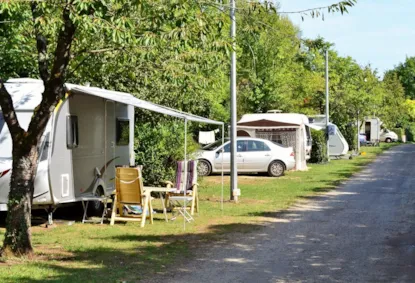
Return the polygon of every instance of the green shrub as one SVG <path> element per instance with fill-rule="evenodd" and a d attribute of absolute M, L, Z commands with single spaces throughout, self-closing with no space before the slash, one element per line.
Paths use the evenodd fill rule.
<path fill-rule="evenodd" d="M 344 129 L 340 129 L 340 130 L 347 142 L 349 146 L 349 150 L 355 150 L 357 147 L 357 130 L 355 126 L 351 125 L 347 125 Z"/>
<path fill-rule="evenodd" d="M 161 120 L 159 121 L 153 121 L 142 123 L 136 123 L 135 138 L 136 164 L 143 165 L 143 177 L 145 185 L 150 185 L 155 186 L 164 185 L 164 181 L 168 180 L 173 181 L 176 167 L 176 161 L 183 160 L 184 154 L 184 123 L 180 120 Z M 194 152 L 198 146 L 193 140 L 190 133 L 188 136 L 188 153 Z"/>
<path fill-rule="evenodd" d="M 391 128 L 390 130 L 394 132 L 398 135 L 398 139 L 399 141 L 403 141 L 403 138 L 402 138 L 405 134 L 405 129 L 401 128 Z"/>
<path fill-rule="evenodd" d="M 326 136 L 325 131 L 322 131 L 312 130 L 311 133 L 313 141 L 312 144 L 312 148 L 310 160 L 310 163 L 323 163 L 327 162 L 328 159 L 327 155 L 327 151 Z"/>
<path fill-rule="evenodd" d="M 415 123 L 411 123 L 406 127 L 405 132 L 407 138 L 407 142 L 408 141 L 414 142 L 415 140 Z"/>

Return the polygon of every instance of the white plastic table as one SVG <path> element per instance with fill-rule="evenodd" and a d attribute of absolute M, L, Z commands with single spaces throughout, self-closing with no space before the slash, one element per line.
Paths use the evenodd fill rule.
<path fill-rule="evenodd" d="M 162 205 L 163 211 L 165 218 L 166 222 L 168 222 L 167 211 L 164 200 L 163 195 L 163 193 L 175 192 L 177 190 L 174 188 L 169 188 L 171 189 L 164 187 L 144 187 L 144 192 L 147 196 L 151 197 L 151 192 L 159 193 L 160 198 Z"/>

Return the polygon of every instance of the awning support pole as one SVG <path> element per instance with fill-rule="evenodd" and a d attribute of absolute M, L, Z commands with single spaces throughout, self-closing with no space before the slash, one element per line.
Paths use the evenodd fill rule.
<path fill-rule="evenodd" d="M 184 176 L 184 200 L 183 205 L 184 203 L 183 211 L 186 212 L 186 200 L 187 182 L 188 184 L 187 180 L 188 174 L 187 175 L 188 170 L 187 165 L 187 120 L 185 117 L 184 122 L 185 129 L 184 134 Z M 183 220 L 184 218 L 184 223 L 183 221 L 184 227 L 184 231 L 186 228 L 186 218 L 184 214 Z"/>
<path fill-rule="evenodd" d="M 222 158 L 221 162 L 222 166 L 221 171 L 221 204 L 221 209 L 223 213 L 224 192 L 224 175 L 223 160 L 224 150 L 222 147 L 221 160 Z M 222 124 L 222 146 L 224 143 L 224 124 Z"/>

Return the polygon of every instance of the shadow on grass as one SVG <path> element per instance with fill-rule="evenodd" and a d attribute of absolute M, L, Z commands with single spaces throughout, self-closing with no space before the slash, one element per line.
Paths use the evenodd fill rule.
<path fill-rule="evenodd" d="M 105 243 L 100 247 L 86 247 L 81 250 L 65 252 L 63 257 L 54 257 L 53 260 L 47 258 L 47 254 L 38 249 L 39 256 L 44 258 L 39 261 L 25 263 L 25 268 L 30 267 L 31 269 L 45 271 L 47 275 L 42 274 L 41 279 L 33 279 L 36 276 L 20 274 L 16 272 L 9 276 L 5 275 L 0 277 L 7 282 L 131 282 L 146 281 L 153 273 L 164 274 L 166 265 L 181 263 L 179 258 L 190 259 L 195 255 L 188 251 L 202 249 L 203 246 L 209 247 L 213 244 L 229 240 L 224 235 L 228 232 L 246 232 L 261 229 L 263 225 L 249 224 L 224 224 L 224 225 L 211 225 L 205 233 L 194 234 L 190 233 L 178 235 L 174 234 L 169 234 L 161 236 L 151 235 L 113 235 L 96 239 Z M 125 249 L 116 248 L 118 242 L 131 242 L 135 248 Z M 19 269 L 19 263 L 12 268 Z"/>

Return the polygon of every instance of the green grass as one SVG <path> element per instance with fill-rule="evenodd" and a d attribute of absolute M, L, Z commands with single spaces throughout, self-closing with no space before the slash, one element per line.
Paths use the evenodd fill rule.
<path fill-rule="evenodd" d="M 239 183 L 242 193 L 238 204 L 226 201 L 221 211 L 221 182 L 219 176 L 207 177 L 200 181 L 201 213 L 195 217 L 197 221 L 187 225 L 184 232 L 182 219 L 167 223 L 163 222 L 163 214 L 157 214 L 155 224 L 140 228 L 135 223 L 119 224 L 113 226 L 88 224 L 60 225 L 53 229 L 46 229 L 38 226 L 33 228 L 33 238 L 36 254 L 33 259 L 9 259 L 0 263 L 0 282 L 135 282 L 156 272 L 163 272 L 166 267 L 181 257 L 191 256 L 195 246 L 225 237 L 228 232 L 246 232 L 261 226 L 277 212 L 285 209 L 300 199 L 305 198 L 333 189 L 342 181 L 348 178 L 374 159 L 377 154 L 391 146 L 383 144 L 381 148 L 364 148 L 367 154 L 350 160 L 334 160 L 325 165 L 311 165 L 308 172 L 290 172 L 280 178 L 274 178 L 251 176 L 239 176 Z M 225 200 L 229 200 L 229 175 L 225 179 Z M 0 239 L 4 238 L 4 229 L 0 227 Z M 155 206 L 159 205 L 159 200 L 154 200 Z"/>

